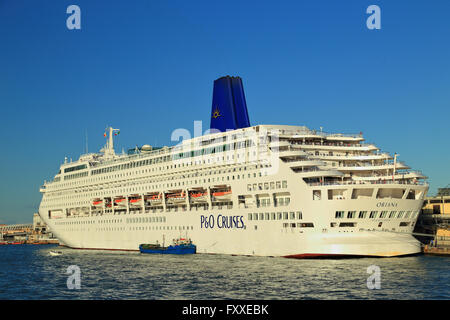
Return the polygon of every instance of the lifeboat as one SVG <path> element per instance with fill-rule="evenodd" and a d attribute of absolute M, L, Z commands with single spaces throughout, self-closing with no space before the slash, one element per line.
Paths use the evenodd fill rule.
<path fill-rule="evenodd" d="M 126 205 L 126 198 L 122 197 L 114 199 L 114 205 L 116 206 L 125 207 Z"/>
<path fill-rule="evenodd" d="M 167 194 L 166 197 L 167 201 L 170 202 L 176 203 L 179 202 L 184 202 L 186 199 L 186 195 L 184 191 L 183 192 Z"/>
<path fill-rule="evenodd" d="M 158 204 L 162 202 L 162 197 L 160 193 L 156 194 L 150 195 L 145 196 L 145 201 L 150 203 L 152 205 Z"/>
<path fill-rule="evenodd" d="M 129 204 L 133 206 L 140 206 L 142 203 L 142 198 L 132 198 L 129 200 Z"/>
<path fill-rule="evenodd" d="M 217 200 L 230 200 L 231 198 L 232 193 L 230 189 L 222 191 L 216 191 L 212 193 L 213 197 Z"/>
<path fill-rule="evenodd" d="M 95 199 L 94 201 L 93 199 L 92 205 L 96 207 L 98 207 L 102 205 L 103 201 L 104 200 L 99 199 Z"/>
<path fill-rule="evenodd" d="M 203 202 L 207 201 L 207 192 L 193 192 L 191 193 L 190 194 L 190 198 L 192 202 Z"/>

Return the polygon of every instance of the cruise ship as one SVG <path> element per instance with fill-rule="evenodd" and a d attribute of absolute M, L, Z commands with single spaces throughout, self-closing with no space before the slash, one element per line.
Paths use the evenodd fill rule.
<path fill-rule="evenodd" d="M 105 130 L 106 143 L 99 153 L 82 154 L 77 161 L 64 161 L 54 178 L 41 186 L 42 199 L 38 213 L 62 244 L 71 248 L 138 251 L 141 243 L 170 244 L 173 239 L 188 238 L 197 246 L 197 253 L 287 257 L 296 258 L 362 256 L 387 257 L 415 254 L 421 252 L 421 245 L 413 236 L 414 227 L 428 189 L 427 177 L 397 159 L 397 154 L 392 155 L 365 141 L 362 134 L 328 133 L 303 126 L 281 125 L 250 125 L 241 77 L 225 76 L 214 81 L 210 129 L 204 134 L 186 138 L 172 146 L 158 147 L 147 145 L 117 154 L 114 149 L 114 138 L 120 130 L 110 127 Z"/>

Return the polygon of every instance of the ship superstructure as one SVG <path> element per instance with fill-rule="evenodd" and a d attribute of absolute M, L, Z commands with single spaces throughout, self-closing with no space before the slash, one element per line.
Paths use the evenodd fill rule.
<path fill-rule="evenodd" d="M 39 213 L 55 234 L 65 245 L 75 248 L 137 250 L 140 243 L 169 243 L 174 239 L 182 237 L 192 239 L 199 253 L 300 257 L 331 255 L 395 256 L 420 253 L 420 243 L 411 235 L 428 188 L 423 174 L 412 170 L 405 164 L 372 144 L 366 144 L 362 134 L 349 135 L 324 133 L 299 126 L 265 125 L 250 126 L 244 96 L 236 96 L 243 83 L 233 84 L 235 78 L 225 77 L 216 80 L 213 102 L 211 127 L 217 132 L 186 140 L 175 146 L 156 148 L 146 145 L 129 154 L 116 155 L 113 145 L 114 129 L 109 127 L 106 132 L 108 140 L 101 153 L 82 155 L 77 161 L 63 164 L 54 179 L 40 187 L 43 195 Z M 229 113 L 235 114 L 229 120 L 233 130 L 224 131 L 217 120 Z M 221 92 L 231 92 L 228 106 L 216 96 Z M 224 83 L 231 83 L 230 88 L 218 87 Z M 239 114 L 247 115 L 243 122 Z"/>

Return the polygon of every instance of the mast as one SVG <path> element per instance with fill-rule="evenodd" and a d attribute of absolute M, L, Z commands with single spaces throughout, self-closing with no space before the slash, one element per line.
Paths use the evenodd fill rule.
<path fill-rule="evenodd" d="M 396 173 L 396 166 L 397 158 L 398 154 L 396 152 L 394 155 L 394 163 L 393 174 L 392 178 L 394 181 L 394 177 Z"/>
<path fill-rule="evenodd" d="M 113 136 L 118 134 L 120 133 L 120 129 L 115 129 L 111 127 L 107 127 L 105 130 L 105 135 L 104 133 L 105 138 L 108 134 L 108 139 L 106 145 L 104 149 L 104 152 L 105 156 L 110 157 L 115 157 L 114 144 Z"/>

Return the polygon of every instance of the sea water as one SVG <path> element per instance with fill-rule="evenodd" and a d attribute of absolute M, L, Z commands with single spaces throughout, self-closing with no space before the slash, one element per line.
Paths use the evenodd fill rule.
<path fill-rule="evenodd" d="M 303 260 L 281 258 L 202 254 L 188 255 L 155 255 L 132 252 L 90 250 L 78 250 L 58 247 L 54 245 L 9 245 L 0 247 L 0 299 L 149 299 L 168 300 L 181 299 L 191 300 L 214 299 L 262 299 L 266 300 L 341 299 L 450 299 L 450 270 L 448 257 L 420 255 L 406 257 Z M 63 252 L 58 256 L 51 256 L 49 252 L 56 249 Z M 374 270 L 378 271 L 376 282 L 374 282 Z"/>

